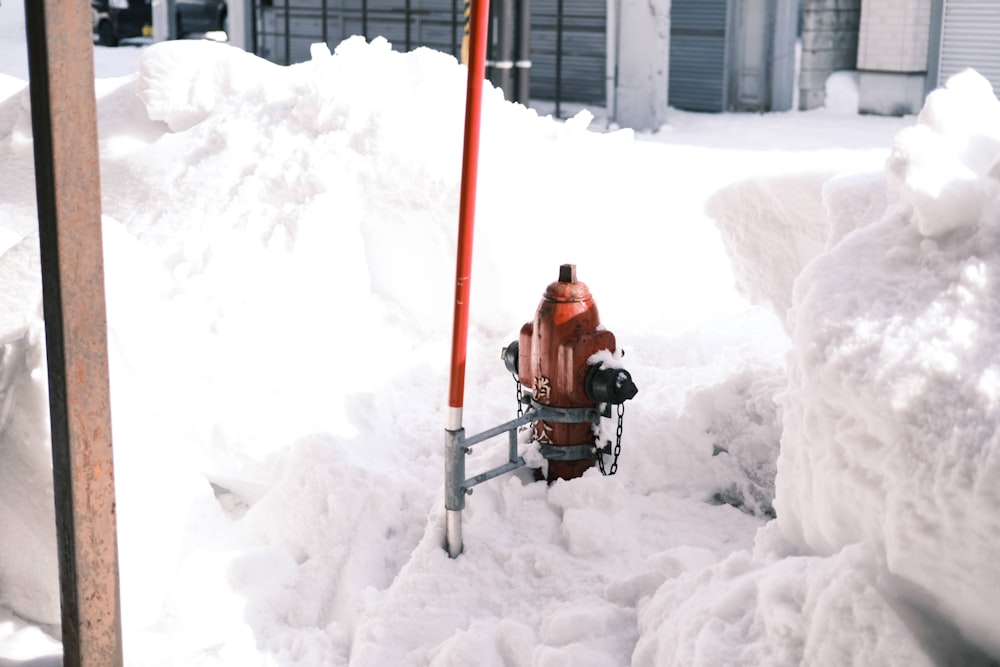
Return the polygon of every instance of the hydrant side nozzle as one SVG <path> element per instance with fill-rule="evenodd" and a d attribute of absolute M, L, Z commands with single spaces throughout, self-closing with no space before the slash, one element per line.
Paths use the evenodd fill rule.
<path fill-rule="evenodd" d="M 594 365 L 588 372 L 585 382 L 585 394 L 592 400 L 598 403 L 620 404 L 633 398 L 639 391 L 634 383 L 630 374 L 627 370 L 618 368 L 602 368 L 598 365 Z"/>
<path fill-rule="evenodd" d="M 501 354 L 501 358 L 508 371 L 517 376 L 519 372 L 519 341 L 515 340 L 502 349 Z"/>

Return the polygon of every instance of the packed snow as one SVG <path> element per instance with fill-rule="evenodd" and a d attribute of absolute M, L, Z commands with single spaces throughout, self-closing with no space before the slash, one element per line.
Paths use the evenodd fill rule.
<path fill-rule="evenodd" d="M 538 484 L 526 468 L 478 486 L 464 513 L 465 552 L 450 560 L 443 548 L 444 436 L 466 70 L 450 56 L 424 49 L 399 54 L 383 39 L 314 46 L 310 62 L 283 68 L 224 44 L 193 40 L 95 51 L 124 637 L 127 665 L 898 665 L 987 664 L 1000 659 L 998 438 L 1000 309 L 992 304 L 1000 263 L 1000 105 L 981 76 L 967 71 L 933 94 L 918 118 L 858 117 L 849 75 L 838 73 L 825 111 L 760 115 L 670 113 L 668 124 L 652 135 L 615 128 L 586 110 L 563 122 L 485 92 L 465 416 L 470 434 L 514 418 L 516 385 L 498 355 L 529 318 L 561 263 L 575 262 L 641 391 L 626 407 L 618 475 Z M 58 595 L 30 123 L 21 8 L 6 2 L 0 9 L 0 575 L 0 664 L 58 654 Z M 470 473 L 495 466 L 507 456 L 503 438 L 468 457 Z"/>

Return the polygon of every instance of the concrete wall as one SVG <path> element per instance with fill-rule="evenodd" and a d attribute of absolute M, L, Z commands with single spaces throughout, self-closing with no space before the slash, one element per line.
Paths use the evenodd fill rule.
<path fill-rule="evenodd" d="M 777 0 L 774 12 L 774 32 L 771 59 L 771 111 L 784 111 L 791 110 L 793 106 L 795 82 L 795 57 L 796 39 L 799 11 L 799 0 Z"/>
<path fill-rule="evenodd" d="M 251 0 L 227 0 L 228 43 L 248 51 L 252 51 L 251 36 L 251 17 L 252 13 Z M 153 34 L 154 42 L 176 39 L 176 26 L 173 22 L 176 9 L 176 0 L 152 0 L 151 9 L 154 33 Z"/>
<path fill-rule="evenodd" d="M 655 130 L 660 128 L 666 120 L 669 62 L 670 22 L 670 0 L 647 0 L 647 2 L 622 2 L 619 17 L 621 39 L 619 43 L 617 68 L 618 74 L 615 90 L 615 121 L 622 126 L 640 130 Z"/>
<path fill-rule="evenodd" d="M 229 43 L 233 45 L 248 51 L 253 51 L 251 18 L 252 14 L 252 6 L 249 0 L 227 0 L 227 10 L 228 30 L 227 35 Z"/>
<path fill-rule="evenodd" d="M 832 72 L 840 70 L 852 70 L 856 68 L 862 0 L 802 0 L 802 24 L 801 39 L 802 47 L 799 82 L 799 109 L 806 110 L 823 106 L 825 99 L 825 81 Z M 906 3 L 913 0 L 899 0 Z"/>
<path fill-rule="evenodd" d="M 932 0 L 864 0 L 861 19 L 857 67 L 859 71 L 859 110 L 863 113 L 886 115 L 904 115 L 918 112 L 923 104 L 928 65 Z"/>
<path fill-rule="evenodd" d="M 927 69 L 930 21 L 931 17 L 931 0 L 865 0 L 862 7 L 857 64 L 857 69 L 890 72 L 924 73 Z"/>

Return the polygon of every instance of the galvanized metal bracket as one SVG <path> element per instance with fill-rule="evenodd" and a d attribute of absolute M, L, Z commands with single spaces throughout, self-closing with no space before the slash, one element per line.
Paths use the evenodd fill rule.
<path fill-rule="evenodd" d="M 542 456 L 547 460 L 560 461 L 596 460 L 599 453 L 610 453 L 611 449 L 609 445 L 599 449 L 595 444 L 571 445 L 552 445 L 542 444 L 539 448 Z"/>
<path fill-rule="evenodd" d="M 595 408 L 563 408 L 539 404 L 527 391 L 520 399 L 528 409 L 515 419 L 469 437 L 465 437 L 465 428 L 445 429 L 445 507 L 446 511 L 445 546 L 451 558 L 457 557 L 463 550 L 461 523 L 461 512 L 465 507 L 467 495 L 479 484 L 524 466 L 526 462 L 518 453 L 518 432 L 522 426 L 538 421 L 561 423 L 584 423 L 599 424 L 601 417 L 610 415 L 609 408 L 602 412 Z M 471 453 L 471 446 L 504 434 L 508 434 L 508 462 L 471 477 L 466 477 L 466 456 Z M 575 460 L 596 457 L 598 450 L 594 445 L 542 448 L 543 456 L 551 460 Z M 549 449 L 562 451 L 546 455 Z"/>
<path fill-rule="evenodd" d="M 528 393 L 521 399 L 528 407 L 527 411 L 517 418 L 467 438 L 464 429 L 446 430 L 446 471 L 445 506 L 447 510 L 460 511 L 465 508 L 465 498 L 475 486 L 525 465 L 524 458 L 517 453 L 517 433 L 522 426 L 538 421 L 562 423 L 599 423 L 602 414 L 597 408 L 563 408 L 540 404 Z M 471 453 L 471 446 L 504 434 L 508 434 L 508 462 L 476 475 L 466 478 L 465 456 Z M 563 446 L 553 446 L 541 445 L 542 456 L 550 460 L 579 460 L 596 457 L 598 449 L 595 445 Z"/>
<path fill-rule="evenodd" d="M 539 404 L 530 394 L 526 394 L 523 400 L 529 405 L 527 415 L 531 415 L 531 421 L 545 421 L 559 423 L 584 423 L 599 424 L 602 412 L 595 408 L 563 408 Z"/>

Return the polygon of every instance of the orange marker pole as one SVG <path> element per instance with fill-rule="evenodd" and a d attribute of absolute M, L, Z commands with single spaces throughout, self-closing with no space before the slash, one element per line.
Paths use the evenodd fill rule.
<path fill-rule="evenodd" d="M 457 479 L 459 486 L 464 479 L 464 447 L 461 436 L 465 378 L 473 238 L 479 151 L 483 85 L 485 70 L 489 4 L 488 0 L 472 0 L 468 32 L 468 70 L 463 160 L 461 182 L 458 239 L 448 416 L 446 430 L 446 447 L 460 450 L 446 454 L 446 476 L 449 480 Z M 452 492 L 446 494 L 446 541 L 449 554 L 454 558 L 462 550 L 461 522 L 461 510 L 464 506 L 464 489 L 452 488 L 455 484 L 445 481 Z"/>

